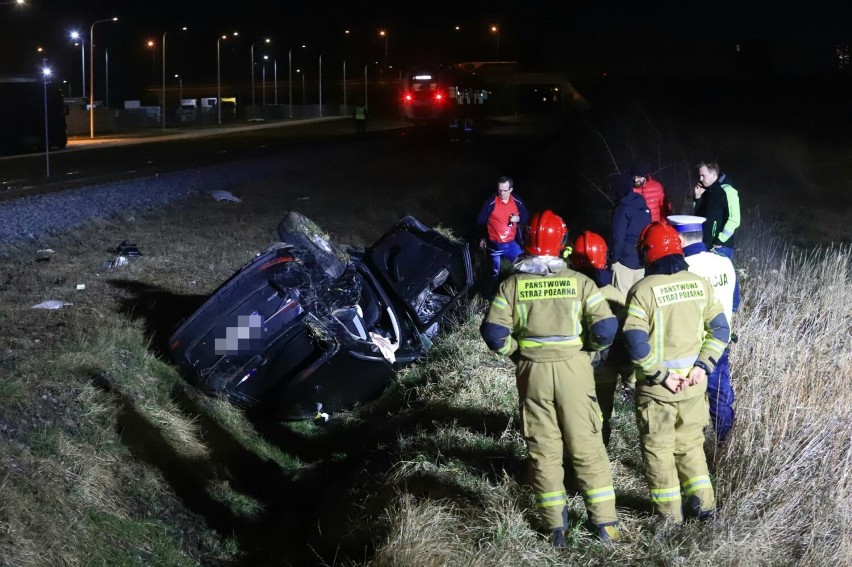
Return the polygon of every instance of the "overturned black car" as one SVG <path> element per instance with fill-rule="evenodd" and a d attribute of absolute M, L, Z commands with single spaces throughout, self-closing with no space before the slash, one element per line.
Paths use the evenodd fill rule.
<path fill-rule="evenodd" d="M 411 216 L 402 219 L 372 246 L 365 249 L 338 246 L 330 242 L 313 222 L 296 212 L 290 212 L 278 226 L 280 241 L 242 267 L 175 331 L 169 341 L 169 352 L 185 376 L 200 389 L 212 394 L 221 394 L 239 406 L 258 409 L 284 419 L 308 419 L 320 413 L 330 413 L 378 396 L 391 380 L 395 370 L 415 360 L 428 349 L 440 321 L 473 284 L 469 247 L 424 226 Z"/>

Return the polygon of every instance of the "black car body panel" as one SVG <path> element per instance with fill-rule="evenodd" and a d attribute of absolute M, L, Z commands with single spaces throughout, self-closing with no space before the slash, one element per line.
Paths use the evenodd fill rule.
<path fill-rule="evenodd" d="M 329 242 L 313 222 L 293 211 L 278 225 L 281 241 L 243 266 L 174 332 L 169 342 L 170 354 L 188 380 L 207 393 L 223 395 L 236 404 L 248 408 L 258 408 L 285 419 L 312 418 L 319 410 L 330 413 L 378 396 L 389 383 L 396 369 L 417 359 L 427 349 L 442 317 L 472 286 L 472 272 L 468 247 L 420 224 L 414 217 L 405 217 L 371 247 L 343 249 Z"/>

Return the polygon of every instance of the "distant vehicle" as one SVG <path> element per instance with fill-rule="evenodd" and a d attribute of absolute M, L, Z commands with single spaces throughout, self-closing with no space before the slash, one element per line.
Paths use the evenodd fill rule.
<path fill-rule="evenodd" d="M 183 373 L 195 386 L 208 393 L 223 396 L 234 404 L 283 419 L 307 419 L 377 397 L 389 385 L 395 370 L 421 356 L 431 345 L 431 339 L 438 331 L 441 320 L 473 284 L 469 247 L 426 227 L 412 217 L 405 217 L 370 248 L 341 248 L 328 240 L 317 225 L 297 212 L 290 212 L 278 226 L 280 241 L 242 267 L 178 328 L 169 341 L 169 352 Z"/>
<path fill-rule="evenodd" d="M 34 77 L 0 77 L 0 153 L 6 154 L 33 151 L 44 151 L 45 87 L 43 79 Z M 47 82 L 47 128 L 50 148 L 61 149 L 68 145 L 68 127 L 65 121 L 66 110 L 61 91 L 56 85 Z"/>
<path fill-rule="evenodd" d="M 405 118 L 418 125 L 437 125 L 446 127 L 455 122 L 462 123 L 466 120 L 476 120 L 488 113 L 491 92 L 485 80 L 476 74 L 456 69 L 439 67 L 416 68 L 405 74 L 403 81 L 403 106 Z"/>
<path fill-rule="evenodd" d="M 198 105 L 196 99 L 182 99 L 179 107 L 176 111 L 176 115 L 179 122 L 193 122 L 197 120 L 198 112 Z"/>

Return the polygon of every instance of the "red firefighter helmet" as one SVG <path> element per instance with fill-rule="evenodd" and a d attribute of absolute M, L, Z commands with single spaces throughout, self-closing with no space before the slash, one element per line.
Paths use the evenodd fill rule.
<path fill-rule="evenodd" d="M 645 227 L 641 233 L 637 245 L 637 249 L 644 265 L 650 264 L 665 256 L 673 254 L 678 254 L 683 255 L 683 251 L 681 241 L 676 229 L 669 224 L 659 221 L 655 221 Z"/>
<path fill-rule="evenodd" d="M 550 210 L 546 210 L 532 215 L 528 228 L 525 250 L 528 254 L 536 256 L 559 256 L 563 248 L 567 230 L 563 219 Z"/>
<path fill-rule="evenodd" d="M 572 253 L 570 256 L 570 261 L 573 268 L 579 270 L 588 270 L 592 268 L 601 269 L 605 269 L 607 262 L 607 245 L 603 237 L 590 231 L 585 231 L 577 237 L 574 244 Z"/>

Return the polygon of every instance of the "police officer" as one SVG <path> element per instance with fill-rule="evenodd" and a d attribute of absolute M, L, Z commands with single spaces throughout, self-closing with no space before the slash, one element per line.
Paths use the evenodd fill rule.
<path fill-rule="evenodd" d="M 704 218 L 691 215 L 673 215 L 666 218 L 677 231 L 683 247 L 684 256 L 689 266 L 689 270 L 710 282 L 717 297 L 723 306 L 729 325 L 732 325 L 732 316 L 739 304 L 736 272 L 730 259 L 724 255 L 708 252 L 702 240 Z M 707 389 L 710 417 L 718 440 L 723 443 L 734 423 L 734 394 L 731 384 L 729 357 L 730 346 L 727 346 L 708 378 Z"/>
<path fill-rule="evenodd" d="M 627 297 L 627 316 L 623 329 L 630 356 L 637 367 L 636 416 L 646 475 L 654 512 L 680 523 L 685 513 L 703 519 L 712 517 L 715 509 L 715 498 L 703 447 L 704 437 L 703 428 L 710 421 L 706 396 L 707 378 L 720 358 L 729 340 L 730 329 L 721 304 L 715 297 L 711 283 L 688 271 L 679 236 L 673 227 L 667 223 L 653 222 L 642 232 L 638 246 L 646 268 L 646 276 L 631 288 Z"/>
<path fill-rule="evenodd" d="M 624 322 L 626 297 L 622 292 L 612 285 L 612 274 L 607 268 L 607 244 L 603 237 L 591 231 L 585 231 L 576 238 L 569 260 L 571 268 L 593 279 L 619 322 L 619 327 Z M 602 411 L 602 434 L 605 446 L 608 446 L 611 433 L 611 417 L 614 405 L 614 396 L 619 375 L 626 384 L 634 384 L 633 371 L 633 364 L 627 353 L 622 336 L 618 333 L 611 347 L 597 353 L 593 353 L 593 367 L 598 403 Z"/>
<path fill-rule="evenodd" d="M 600 430 L 600 409 L 596 400 L 594 379 L 588 353 L 582 352 L 585 329 L 589 348 L 600 351 L 610 345 L 617 329 L 617 321 L 593 281 L 568 267 L 560 256 L 567 230 L 562 218 L 547 210 L 533 216 L 529 224 L 524 255 L 515 263 L 515 272 L 501 283 L 481 327 L 481 333 L 488 347 L 497 353 L 511 356 L 517 363 L 516 376 L 524 438 L 527 445 L 537 506 L 546 526 L 551 530 L 554 547 L 563 547 L 567 518 L 567 496 L 563 481 L 563 453 L 570 458 L 595 533 L 604 540 L 620 539 L 610 467 Z"/>

